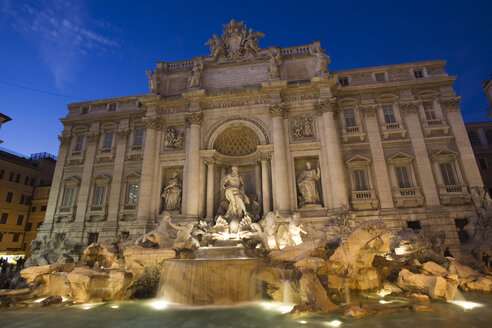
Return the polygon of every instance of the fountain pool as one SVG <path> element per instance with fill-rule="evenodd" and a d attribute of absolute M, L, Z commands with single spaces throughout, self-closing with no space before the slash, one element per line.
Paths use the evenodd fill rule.
<path fill-rule="evenodd" d="M 51 328 L 62 327 L 80 328 L 95 327 L 101 328 L 108 327 L 129 327 L 136 328 L 141 327 L 150 328 L 155 327 L 206 328 L 232 327 L 236 328 L 257 327 L 280 328 L 301 327 L 415 327 L 423 328 L 438 327 L 455 328 L 489 327 L 492 322 L 492 296 L 485 294 L 465 293 L 466 299 L 483 305 L 468 310 L 455 304 L 442 302 L 431 302 L 432 311 L 415 312 L 409 310 L 370 316 L 359 319 L 348 319 L 335 315 L 314 314 L 302 316 L 286 314 L 292 306 L 277 303 L 265 302 L 250 303 L 232 307 L 187 307 L 167 303 L 159 299 L 121 302 L 111 302 L 95 304 L 85 304 L 63 307 L 27 308 L 0 309 L 1 326 L 6 328 L 15 327 L 47 327 Z M 392 298 L 384 298 L 390 302 Z"/>

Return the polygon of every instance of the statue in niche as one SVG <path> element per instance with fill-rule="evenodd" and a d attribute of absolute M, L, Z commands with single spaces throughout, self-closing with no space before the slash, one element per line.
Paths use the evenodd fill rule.
<path fill-rule="evenodd" d="M 227 174 L 222 180 L 220 186 L 221 190 L 225 190 L 225 198 L 229 201 L 229 205 L 225 217 L 226 219 L 241 218 L 247 214 L 246 205 L 250 204 L 249 198 L 245 195 L 244 188 L 244 181 L 239 175 L 237 166 L 232 166 L 231 173 Z"/>
<path fill-rule="evenodd" d="M 179 212 L 181 207 L 182 189 L 182 184 L 178 172 L 174 172 L 172 178 L 170 179 L 161 196 L 164 201 L 164 211 Z"/>
<path fill-rule="evenodd" d="M 149 79 L 148 85 L 151 93 L 158 93 L 159 85 L 160 83 L 157 69 L 156 69 L 151 72 L 152 71 L 145 71 L 146 75 Z"/>
<path fill-rule="evenodd" d="M 311 54 L 314 55 L 315 59 L 315 76 L 323 76 L 327 74 L 328 70 L 328 65 L 330 62 L 330 57 L 326 55 L 322 49 L 319 48 L 315 50 L 311 49 L 310 50 Z"/>
<path fill-rule="evenodd" d="M 190 77 L 190 87 L 193 88 L 199 88 L 200 86 L 200 82 L 201 72 L 203 71 L 204 67 L 203 62 L 200 60 L 195 60 L 193 64 L 193 66 Z"/>
<path fill-rule="evenodd" d="M 268 71 L 269 78 L 274 79 L 280 78 L 279 77 L 279 68 L 278 68 L 280 64 L 280 53 L 278 49 L 274 49 L 272 53 L 269 55 L 271 56 L 268 62 L 267 73 Z"/>
<path fill-rule="evenodd" d="M 176 131 L 175 127 L 169 127 L 166 132 L 166 148 L 175 150 L 179 150 L 183 149 L 183 144 L 184 146 L 183 139 L 183 135 L 177 131 Z"/>
<path fill-rule="evenodd" d="M 249 206 L 247 206 L 247 210 L 250 217 L 253 223 L 257 222 L 261 219 L 260 215 L 261 211 L 261 207 L 257 200 L 257 198 L 256 194 L 249 194 L 248 197 L 250 201 Z"/>
<path fill-rule="evenodd" d="M 296 139 L 310 138 L 314 136 L 312 125 L 312 117 L 308 115 L 304 116 L 300 116 L 296 117 L 293 129 L 293 137 Z"/>
<path fill-rule="evenodd" d="M 308 204 L 321 204 L 319 193 L 317 187 L 317 183 L 320 179 L 320 171 L 319 167 L 312 169 L 311 162 L 307 161 L 305 164 L 306 168 L 301 173 L 297 179 L 297 184 L 300 195 L 299 198 L 299 207 Z"/>

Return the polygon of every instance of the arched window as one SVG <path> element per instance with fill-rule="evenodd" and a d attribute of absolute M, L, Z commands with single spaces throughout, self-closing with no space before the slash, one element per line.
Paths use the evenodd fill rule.
<path fill-rule="evenodd" d="M 479 140 L 478 136 L 475 131 L 468 131 L 468 135 L 470 142 L 472 146 L 480 146 L 481 144 L 480 140 Z"/>

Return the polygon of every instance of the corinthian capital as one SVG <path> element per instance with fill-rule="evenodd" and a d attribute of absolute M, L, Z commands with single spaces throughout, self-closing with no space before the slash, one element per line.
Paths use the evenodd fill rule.
<path fill-rule="evenodd" d="M 286 118 L 287 116 L 288 111 L 284 105 L 285 104 L 279 103 L 281 104 L 276 104 L 270 105 L 269 109 L 272 116 L 273 117 L 277 117 Z"/>
<path fill-rule="evenodd" d="M 321 102 L 317 105 L 315 107 L 315 111 L 316 115 L 321 115 L 327 112 L 335 114 L 337 112 L 336 99 L 337 98 L 331 98 Z"/>
<path fill-rule="evenodd" d="M 152 129 L 157 130 L 161 129 L 162 123 L 160 119 L 157 115 L 153 115 L 151 116 L 145 116 L 141 119 L 144 121 L 148 128 Z"/>
<path fill-rule="evenodd" d="M 200 125 L 202 122 L 203 118 L 203 114 L 200 112 L 195 112 L 197 113 L 192 113 L 186 116 L 186 123 L 189 125 Z"/>
<path fill-rule="evenodd" d="M 459 111 L 459 105 L 461 101 L 461 97 L 458 97 L 454 98 L 440 98 L 439 101 L 440 103 L 442 108 L 447 111 Z"/>

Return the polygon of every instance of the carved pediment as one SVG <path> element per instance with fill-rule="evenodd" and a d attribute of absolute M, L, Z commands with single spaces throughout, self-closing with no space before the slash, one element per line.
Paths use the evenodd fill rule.
<path fill-rule="evenodd" d="M 388 162 L 396 163 L 399 162 L 410 162 L 415 158 L 412 156 L 402 152 L 399 152 L 387 159 Z"/>
<path fill-rule="evenodd" d="M 349 165 L 352 164 L 368 164 L 372 161 L 370 159 L 364 156 L 360 155 L 356 155 L 345 161 L 345 164 Z"/>
<path fill-rule="evenodd" d="M 442 161 L 446 161 L 454 159 L 458 157 L 459 155 L 459 153 L 446 149 L 442 149 L 432 155 L 431 157 L 433 160 Z"/>

